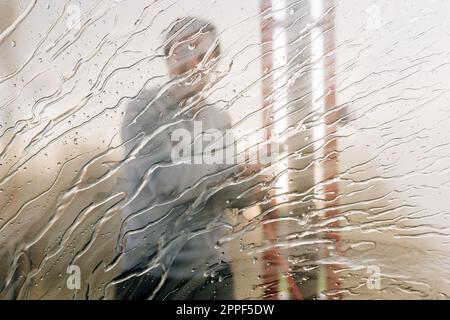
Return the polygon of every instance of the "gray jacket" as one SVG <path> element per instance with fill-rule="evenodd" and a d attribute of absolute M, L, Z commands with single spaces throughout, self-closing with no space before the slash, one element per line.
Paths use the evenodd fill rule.
<path fill-rule="evenodd" d="M 166 96 L 157 97 L 157 90 L 144 91 L 127 106 L 121 137 L 126 144 L 127 159 L 124 164 L 125 176 L 128 183 L 128 203 L 124 211 L 124 221 L 121 232 L 121 250 L 124 254 L 124 266 L 126 270 L 137 268 L 147 268 L 153 265 L 164 270 L 170 269 L 170 278 L 188 278 L 192 276 L 191 271 L 204 268 L 209 265 L 225 260 L 223 253 L 216 246 L 218 238 L 224 233 L 224 213 L 229 203 L 228 198 L 227 185 L 231 182 L 239 169 L 237 165 L 225 164 L 211 164 L 173 163 L 171 153 L 176 143 L 172 138 L 173 131 L 177 129 L 185 129 L 194 136 L 194 121 L 201 121 L 203 131 L 213 128 L 224 132 L 232 126 L 228 115 L 213 107 L 206 107 L 193 118 L 194 114 L 177 115 L 181 109 L 177 102 Z"/>

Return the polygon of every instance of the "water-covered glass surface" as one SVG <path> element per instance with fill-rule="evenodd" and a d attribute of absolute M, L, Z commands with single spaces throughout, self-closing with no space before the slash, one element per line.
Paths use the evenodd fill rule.
<path fill-rule="evenodd" d="M 189 0 L 110 0 L 68 1 L 6 0 L 0 2 L 0 299 L 439 299 L 446 299 L 450 293 L 450 174 L 449 112 L 450 98 L 450 21 L 447 17 L 450 2 L 443 0 Z"/>

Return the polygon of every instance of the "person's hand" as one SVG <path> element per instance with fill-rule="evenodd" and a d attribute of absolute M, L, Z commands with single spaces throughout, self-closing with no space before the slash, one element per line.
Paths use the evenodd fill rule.
<path fill-rule="evenodd" d="M 254 164 L 254 163 L 250 164 L 244 164 L 242 165 L 243 169 L 243 176 L 250 176 L 255 174 L 261 171 L 262 165 L 263 164 L 258 163 Z"/>
<path fill-rule="evenodd" d="M 256 206 L 253 206 L 245 209 L 244 208 L 242 213 L 244 217 L 248 220 L 250 220 L 256 217 L 260 214 L 261 214 L 261 207 L 258 205 L 254 205 Z"/>

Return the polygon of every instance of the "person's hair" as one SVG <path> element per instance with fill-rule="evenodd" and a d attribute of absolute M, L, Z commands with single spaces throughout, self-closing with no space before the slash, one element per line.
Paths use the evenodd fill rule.
<path fill-rule="evenodd" d="M 177 19 L 166 33 L 166 40 L 164 44 L 164 52 L 165 56 L 169 56 L 171 50 L 173 46 L 183 39 L 187 38 L 198 33 L 211 33 L 212 37 L 216 41 L 210 45 L 215 45 L 212 55 L 216 57 L 220 55 L 220 46 L 217 40 L 218 33 L 215 26 L 210 22 L 193 17 L 186 17 Z"/>

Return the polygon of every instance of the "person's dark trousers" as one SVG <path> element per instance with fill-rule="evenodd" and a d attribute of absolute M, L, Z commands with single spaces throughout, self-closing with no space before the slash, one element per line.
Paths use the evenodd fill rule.
<path fill-rule="evenodd" d="M 231 270 L 228 264 L 222 263 L 218 271 L 217 268 L 213 277 L 209 275 L 205 276 L 203 270 L 195 271 L 186 275 L 186 278 L 182 279 L 171 277 L 170 272 L 160 288 L 154 293 L 161 281 L 162 273 L 152 271 L 141 276 L 132 278 L 119 286 L 116 290 L 115 299 L 138 300 L 147 299 L 151 298 L 157 300 L 232 300 L 234 297 L 234 288 Z"/>

